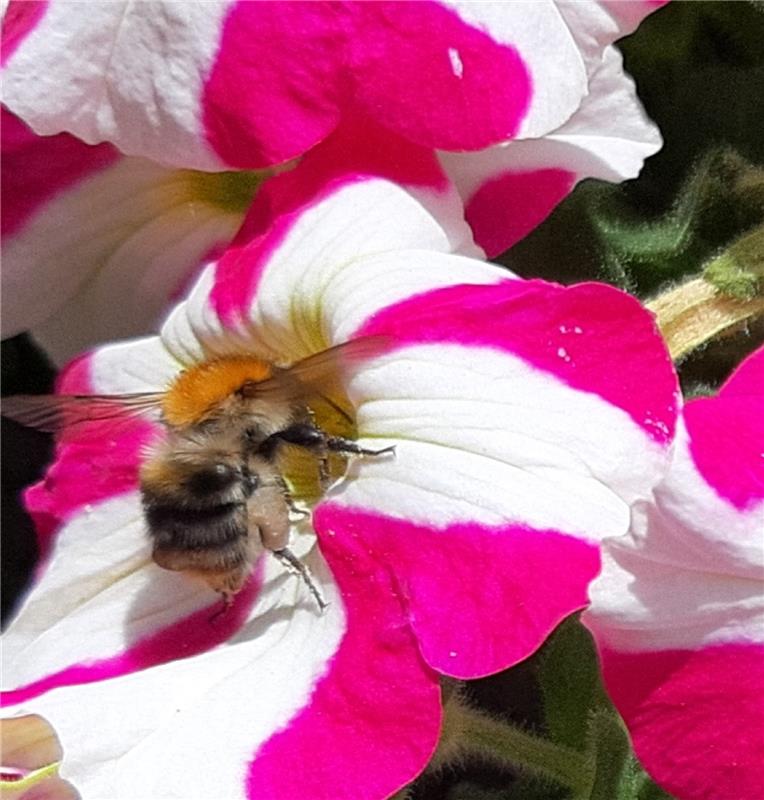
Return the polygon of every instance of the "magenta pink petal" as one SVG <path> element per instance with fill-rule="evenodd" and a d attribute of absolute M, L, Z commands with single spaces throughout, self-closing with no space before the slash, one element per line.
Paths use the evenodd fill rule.
<path fill-rule="evenodd" d="M 506 668 L 530 655 L 565 616 L 586 604 L 586 588 L 599 569 L 599 554 L 595 546 L 554 531 L 540 531 L 517 525 L 490 527 L 472 523 L 461 523 L 438 529 L 364 511 L 325 503 L 314 512 L 314 520 L 324 553 L 329 548 L 341 548 L 348 553 L 363 551 L 395 571 L 395 590 L 403 599 L 425 661 L 440 672 L 460 678 L 476 678 Z"/>
<path fill-rule="evenodd" d="M 764 469 L 756 442 L 764 443 L 764 414 L 761 409 L 764 395 L 764 348 L 760 348 L 740 364 L 715 397 L 695 399 L 687 404 L 684 415 L 690 439 L 690 453 L 700 473 L 719 495 L 742 511 L 764 497 Z"/>
<path fill-rule="evenodd" d="M 202 101 L 207 140 L 219 155 L 230 165 L 252 169 L 289 160 L 321 142 L 338 124 L 359 112 L 420 145 L 445 149 L 477 149 L 512 137 L 528 109 L 532 90 L 528 68 L 513 46 L 499 43 L 477 27 L 467 24 L 453 11 L 435 2 L 401 3 L 264 3 L 236 2 L 225 21 L 217 57 L 207 80 Z M 427 36 L 412 36 L 412 31 L 427 30 Z"/>
<path fill-rule="evenodd" d="M 626 653 L 605 649 L 601 653 L 605 679 L 610 694 L 629 727 L 637 756 L 658 783 L 681 800 L 756 800 L 764 795 L 764 694 L 764 644 L 731 643 L 704 647 L 697 650 L 667 650 L 655 652 Z"/>
<path fill-rule="evenodd" d="M 400 588 L 389 567 L 367 543 L 338 524 L 336 532 L 323 526 L 322 552 L 330 566 L 346 607 L 347 629 L 325 675 L 319 680 L 305 709 L 259 749 L 249 767 L 247 796 L 261 800 L 330 796 L 335 800 L 374 800 L 386 797 L 414 778 L 425 767 L 435 747 L 440 729 L 440 693 L 437 675 L 423 661 L 402 605 L 405 601 Z"/>
<path fill-rule="evenodd" d="M 764 396 L 764 347 L 761 347 L 745 359 L 736 369 L 719 391 L 719 396 L 724 397 L 752 395 L 760 397 Z"/>
<path fill-rule="evenodd" d="M 545 219 L 563 198 L 571 191 L 576 179 L 575 173 L 556 168 L 535 170 L 528 172 L 509 172 L 485 182 L 470 199 L 465 212 L 466 218 L 473 230 L 477 241 L 481 243 L 489 257 L 499 254 L 523 238 Z"/>
<path fill-rule="evenodd" d="M 761 500 L 764 495 L 764 472 L 761 453 L 754 448 L 740 446 L 741 441 L 756 441 L 764 443 L 764 409 L 762 405 L 762 396 L 730 396 L 723 394 L 717 397 L 701 398 L 690 401 L 685 409 L 684 416 L 690 438 L 689 446 L 691 455 L 699 472 L 718 494 L 739 509 L 743 510 Z"/>
<path fill-rule="evenodd" d="M 512 137 L 516 132 L 529 106 L 532 90 L 529 70 L 517 51 L 509 45 L 499 43 L 477 27 L 465 23 L 454 11 L 434 2 L 375 2 L 352 4 L 357 26 L 351 41 L 351 74 L 359 102 L 369 115 L 389 128 L 422 145 L 448 150 L 479 149 Z M 423 35 L 411 35 L 418 30 Z"/>
<path fill-rule="evenodd" d="M 339 105 L 344 95 L 340 72 L 344 51 L 345 15 L 340 4 L 303 2 L 277 3 L 243 2 L 232 6 L 225 21 L 217 57 L 206 83 L 202 100 L 207 139 L 219 155 L 230 165 L 241 168 L 258 168 L 285 161 L 306 151 L 327 136 L 340 120 Z"/>

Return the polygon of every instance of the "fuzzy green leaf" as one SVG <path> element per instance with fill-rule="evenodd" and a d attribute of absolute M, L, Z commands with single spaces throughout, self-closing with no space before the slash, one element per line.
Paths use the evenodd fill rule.
<path fill-rule="evenodd" d="M 598 659 L 591 634 L 578 620 L 578 614 L 570 617 L 561 624 L 544 647 L 538 658 L 538 676 L 542 694 L 546 727 L 552 741 L 581 750 L 585 748 L 590 710 L 608 704 L 600 679 Z"/>

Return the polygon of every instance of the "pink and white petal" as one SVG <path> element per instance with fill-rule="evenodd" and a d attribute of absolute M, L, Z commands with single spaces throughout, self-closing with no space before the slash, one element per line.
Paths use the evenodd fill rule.
<path fill-rule="evenodd" d="M 120 158 L 118 151 L 110 145 L 90 146 L 67 134 L 48 137 L 39 137 L 20 119 L 3 106 L 0 110 L 2 121 L 0 132 L 2 139 L 2 164 L 3 214 L 0 222 L 3 238 L 14 235 L 49 199 L 87 177 L 108 167 Z"/>
<path fill-rule="evenodd" d="M 289 5 L 240 2 L 233 6 L 224 26 L 220 50 L 205 89 L 205 108 L 209 139 L 227 163 L 251 167 L 288 159 L 322 141 L 340 121 L 359 112 L 422 146 L 467 149 L 485 146 L 513 135 L 525 115 L 531 96 L 529 69 L 515 42 L 521 40 L 525 57 L 542 50 L 548 57 L 535 59 L 533 65 L 546 85 L 555 84 L 554 120 L 558 123 L 571 113 L 585 91 L 585 73 L 568 32 L 551 3 L 534 9 L 534 22 L 528 22 L 527 11 L 506 5 L 492 9 L 452 3 L 399 3 L 295 4 Z M 230 86 L 246 86 L 246 93 L 231 94 Z"/>
<path fill-rule="evenodd" d="M 171 3 L 146 5 L 116 1 L 88 11 L 61 0 L 52 0 L 24 13 L 12 2 L 6 28 L 5 101 L 39 133 L 68 131 L 89 142 L 110 141 L 127 154 L 147 157 L 163 164 L 213 170 L 226 164 L 242 168 L 262 167 L 294 158 L 324 140 L 342 120 L 359 111 L 422 146 L 458 150 L 482 148 L 516 136 L 537 137 L 559 126 L 574 112 L 587 92 L 587 76 L 604 46 L 633 27 L 651 8 L 647 2 L 622 11 L 596 7 L 584 14 L 552 3 L 477 4 L 455 0 L 439 3 L 257 3 L 220 0 L 180 7 Z"/>
<path fill-rule="evenodd" d="M 93 4 L 49 0 L 8 56 L 3 69 L 4 102 L 39 134 L 46 135 L 68 132 L 91 144 L 107 140 L 128 155 L 147 157 L 160 164 L 208 170 L 222 169 L 224 164 L 207 142 L 200 101 L 204 80 L 214 61 L 230 0 L 214 0 L 199 4 L 114 2 Z M 11 2 L 9 12 L 17 5 Z"/>
<path fill-rule="evenodd" d="M 57 444 L 56 457 L 42 481 L 27 490 L 25 496 L 27 507 L 35 520 L 41 551 L 46 553 L 50 545 L 50 537 L 60 525 L 75 514 L 99 502 L 136 489 L 138 470 L 145 448 L 156 437 L 157 429 L 151 418 L 134 418 L 81 424 L 64 433 Z M 181 367 L 167 352 L 157 337 L 152 337 L 102 348 L 73 361 L 59 377 L 57 389 L 62 394 L 115 394 L 158 391 L 165 387 Z"/>
<path fill-rule="evenodd" d="M 430 213 L 446 234 L 451 252 L 482 258 L 484 253 L 473 241 L 471 230 L 464 220 L 464 209 L 460 196 L 446 175 L 433 149 L 413 143 L 359 114 L 355 114 L 343 121 L 339 128 L 325 141 L 305 156 L 289 182 L 285 180 L 283 187 L 274 188 L 274 206 L 281 209 L 304 204 L 319 191 L 324 191 L 328 183 L 375 177 L 384 179 L 404 188 Z"/>
<path fill-rule="evenodd" d="M 662 140 L 656 127 L 646 116 L 635 92 L 633 81 L 622 72 L 622 55 L 613 47 L 609 47 L 591 78 L 590 92 L 574 115 L 560 127 L 542 138 L 515 141 L 474 153 L 440 153 L 440 159 L 464 200 L 467 220 L 472 227 L 477 241 L 491 257 L 499 254 L 521 239 L 542 222 L 581 179 L 592 177 L 614 182 L 637 176 L 645 159 L 660 149 Z"/>
<path fill-rule="evenodd" d="M 707 643 L 761 639 L 764 610 L 762 591 L 764 545 L 760 539 L 764 523 L 764 503 L 759 501 L 746 510 L 737 509 L 706 483 L 691 458 L 684 425 L 677 432 L 677 446 L 669 478 L 656 489 L 654 502 L 641 501 L 634 508 L 631 534 L 619 540 L 608 541 L 604 552 L 602 574 L 591 588 L 592 608 L 586 613 L 586 621 L 608 647 L 631 652 L 647 650 L 694 649 Z"/>
<path fill-rule="evenodd" d="M 249 797 L 279 799 L 306 796 L 344 800 L 385 798 L 410 781 L 428 764 L 437 743 L 441 719 L 439 677 L 423 662 L 415 636 L 409 625 L 398 586 L 388 564 L 380 561 L 361 542 L 349 547 L 347 541 L 323 542 L 321 551 L 330 567 L 345 606 L 347 625 L 345 635 L 323 679 L 317 684 L 309 706 L 263 746 L 251 764 L 248 779 Z M 296 770 L 294 764 L 306 765 Z"/>
<path fill-rule="evenodd" d="M 685 424 L 679 427 L 674 460 L 667 478 L 656 488 L 654 501 L 636 506 L 630 536 L 605 543 L 602 574 L 591 586 L 592 605 L 583 617 L 598 641 L 607 687 L 631 731 L 636 752 L 652 776 L 669 791 L 689 800 L 752 798 L 762 794 L 760 767 L 764 754 L 764 570 L 764 471 L 760 462 L 764 439 L 760 415 L 764 384 L 760 381 L 763 350 L 750 358 L 717 397 L 691 401 L 685 411 Z"/>
<path fill-rule="evenodd" d="M 439 671 L 465 678 L 497 671 L 528 656 L 562 617 L 584 604 L 586 586 L 598 570 L 597 541 L 627 532 L 629 502 L 646 495 L 662 474 L 676 414 L 676 382 L 665 349 L 649 316 L 630 297 L 605 286 L 585 285 L 568 290 L 539 282 L 508 281 L 488 286 L 459 286 L 422 293 L 376 313 L 356 333 L 389 335 L 395 343 L 391 352 L 368 361 L 348 385 L 362 444 L 372 448 L 395 444 L 395 458 L 368 460 L 351 468 L 349 480 L 337 487 L 313 515 L 322 544 L 330 537 L 359 538 L 383 559 L 391 559 L 426 661 Z M 628 377 L 608 360 L 632 351 L 639 351 L 641 368 Z M 480 636 L 474 635 L 485 606 L 495 609 Z"/>
<path fill-rule="evenodd" d="M 281 362 L 294 360 L 344 340 L 360 322 L 380 308 L 415 293 L 461 281 L 493 283 L 507 279 L 508 273 L 500 268 L 450 253 L 457 247 L 467 251 L 464 221 L 427 210 L 407 189 L 381 178 L 358 174 L 331 180 L 320 190 L 304 170 L 305 161 L 293 172 L 278 176 L 264 185 L 241 232 L 248 235 L 261 228 L 265 231 L 232 248 L 202 276 L 186 302 L 177 307 L 163 328 L 162 337 L 170 351 L 181 360 L 217 353 L 253 348 L 264 356 Z"/>
<path fill-rule="evenodd" d="M 286 362 L 361 334 L 390 334 L 397 349 L 364 365 L 349 386 L 360 433 L 367 445 L 396 444 L 396 459 L 364 462 L 334 501 L 388 518 L 442 531 L 452 525 L 473 525 L 486 542 L 508 528 L 548 532 L 547 542 L 569 535 L 571 546 L 556 549 L 582 566 L 565 597 L 525 638 L 514 636 L 488 660 L 465 644 L 427 655 L 434 668 L 463 676 L 493 672 L 531 653 L 558 620 L 585 602 L 585 587 L 596 571 L 595 543 L 603 537 L 627 532 L 629 503 L 648 492 L 661 474 L 676 415 L 676 381 L 669 359 L 651 318 L 629 297 L 605 286 L 587 285 L 568 290 L 538 282 L 518 282 L 498 268 L 445 253 L 406 250 L 352 258 L 378 235 L 397 209 L 414 228 L 416 208 L 404 192 L 374 179 L 345 186 L 302 214 L 262 261 L 251 256 L 261 244 L 239 250 L 236 266 L 248 304 L 236 310 L 237 328 L 232 336 L 227 322 L 215 321 L 214 293 L 218 276 L 208 271 L 185 305 L 176 310 L 163 331 L 163 339 L 178 358 L 246 346 Z M 348 237 L 337 236 L 339 250 L 307 233 L 325 230 L 331 243 L 333 212 L 349 206 L 363 213 L 359 221 L 352 220 L 350 246 L 343 250 Z M 530 536 L 525 561 L 538 565 L 555 547 L 539 548 Z M 616 353 L 643 366 L 625 378 L 617 364 L 606 366 Z M 539 583 L 515 589 L 515 596 L 532 593 Z M 459 663 L 447 654 L 453 649 L 461 654 Z"/>
<path fill-rule="evenodd" d="M 665 502 L 671 505 L 671 510 L 684 520 L 681 507 L 682 495 L 686 493 L 688 501 L 696 490 L 691 487 L 698 481 L 693 472 L 697 472 L 715 495 L 725 500 L 741 513 L 741 523 L 720 532 L 720 536 L 729 540 L 735 549 L 755 547 L 748 555 L 755 562 L 756 546 L 762 546 L 751 531 L 747 537 L 743 532 L 747 515 L 764 497 L 764 466 L 762 462 L 764 447 L 764 416 L 761 412 L 764 401 L 764 392 L 761 388 L 757 395 L 723 395 L 719 397 L 698 399 L 687 405 L 684 417 L 690 434 L 689 449 L 692 460 L 678 458 L 667 486 Z M 749 444 L 741 446 L 741 440 L 748 440 Z"/>
<path fill-rule="evenodd" d="M 482 32 L 488 42 L 481 47 L 482 56 L 493 60 L 491 68 L 481 69 L 481 62 L 471 63 L 471 41 L 467 36 L 461 42 L 454 31 L 446 45 L 436 36 L 428 40 L 428 47 L 439 48 L 429 59 L 430 64 L 446 60 L 443 53 L 448 52 L 452 75 L 441 74 L 432 84 L 452 96 L 438 99 L 438 108 L 429 108 L 426 101 L 421 105 L 434 121 L 457 105 L 462 92 L 470 102 L 468 110 L 459 109 L 469 126 L 461 125 L 462 137 L 451 144 L 443 144 L 444 132 L 459 127 L 440 119 L 441 133 L 424 142 L 411 132 L 411 138 L 444 150 L 474 150 L 509 139 L 539 138 L 560 127 L 578 108 L 592 90 L 586 81 L 598 70 L 604 48 L 633 31 L 642 19 L 662 4 L 647 2 L 542 2 L 476 3 L 460 0 L 445 0 L 443 5 L 451 10 L 476 32 Z M 503 70 L 495 65 L 502 64 L 500 46 L 513 49 L 527 73 L 525 85 L 508 65 Z M 500 80 L 503 85 L 485 90 L 485 80 Z M 470 78 L 480 82 L 481 90 L 470 94 Z M 501 126 L 514 119 L 515 124 L 501 135 Z M 408 118 L 416 120 L 417 111 L 412 111 Z M 430 24 L 427 31 L 437 30 L 438 26 Z M 483 112 L 481 99 L 487 104 Z M 387 97 L 385 108 L 391 103 Z"/>
<path fill-rule="evenodd" d="M 332 546 L 351 552 L 361 550 L 392 566 L 396 589 L 407 607 L 407 621 L 416 636 L 424 660 L 438 672 L 460 678 L 475 678 L 501 670 L 527 657 L 542 643 L 556 624 L 573 610 L 585 604 L 587 583 L 596 575 L 600 560 L 595 546 L 555 530 L 542 530 L 520 525 L 483 525 L 476 523 L 456 523 L 447 526 L 420 524 L 331 500 L 322 504 L 313 515 L 323 552 Z M 450 469 L 452 465 L 443 461 L 438 469 Z M 444 500 L 447 509 L 454 511 L 454 504 Z"/>
<path fill-rule="evenodd" d="M 60 532 L 49 566 L 6 635 L 4 678 L 12 689 L 2 698 L 9 714 L 33 710 L 49 719 L 59 733 L 66 756 L 62 773 L 87 796 L 178 798 L 208 796 L 275 798 L 296 796 L 297 786 L 309 787 L 316 798 L 374 798 L 387 795 L 414 777 L 424 766 L 435 747 L 440 723 L 437 677 L 423 664 L 385 571 L 371 559 L 336 553 L 332 564 L 338 588 L 315 549 L 306 559 L 331 606 L 321 615 L 302 584 L 269 556 L 227 613 L 213 622 L 209 619 L 218 606 L 207 587 L 183 575 L 162 571 L 150 562 L 137 494 L 105 501 L 73 519 Z M 312 536 L 300 536 L 295 549 L 302 557 L 312 546 Z M 314 764 L 307 772 L 295 770 L 294 764 Z"/>
<path fill-rule="evenodd" d="M 58 462 L 47 478 L 62 526 L 39 582 L 6 634 L 4 676 L 12 690 L 2 698 L 12 713 L 33 708 L 46 715 L 59 731 L 67 754 L 65 773 L 87 796 L 134 797 L 210 796 L 276 798 L 295 795 L 298 786 L 311 786 L 311 796 L 331 798 L 379 797 L 390 794 L 421 771 L 436 745 L 440 720 L 437 676 L 424 664 L 386 571 L 367 555 L 333 553 L 331 563 L 338 589 L 316 551 L 307 560 L 332 606 L 321 616 L 301 583 L 268 557 L 230 610 L 214 624 L 209 621 L 219 602 L 202 582 L 157 568 L 151 561 L 135 480 L 142 449 L 124 432 L 98 438 L 89 425 L 75 430 L 59 447 Z M 138 391 L 157 388 L 178 366 L 154 338 L 108 347 L 74 363 L 62 377 L 60 391 Z M 293 770 L 294 763 L 305 763 L 323 747 L 325 751 L 307 775 Z M 299 556 L 311 549 L 314 537 L 301 534 L 292 545 Z M 67 494 L 63 480 L 74 474 L 77 494 Z M 112 476 L 108 485 L 98 485 L 98 474 Z M 106 468 L 97 458 L 110 458 Z"/>
<path fill-rule="evenodd" d="M 357 4 L 357 28 L 362 32 L 352 40 L 352 74 L 360 101 L 383 124 L 421 144 L 445 150 L 476 150 L 510 139 L 538 138 L 561 126 L 578 108 L 589 91 L 588 78 L 597 69 L 605 47 L 632 30 L 652 9 L 649 3 L 626 3 L 627 9 L 612 9 L 592 2 L 583 13 L 554 2 L 473 3 L 448 0 L 442 3 L 416 4 L 385 3 Z M 426 37 L 411 38 L 411 30 L 427 30 Z"/>
<path fill-rule="evenodd" d="M 201 264 L 231 241 L 245 213 L 239 202 L 225 203 L 225 176 L 211 176 L 188 171 L 168 170 L 146 160 L 120 157 L 109 146 L 91 147 L 65 134 L 53 137 L 38 137 L 13 122 L 2 129 L 12 140 L 4 142 L 3 186 L 11 223 L 3 236 L 3 336 L 30 329 L 58 363 L 100 341 L 144 333 L 154 327 L 172 298 Z"/>
<path fill-rule="evenodd" d="M 240 2 L 233 5 L 225 21 L 219 51 L 205 87 L 203 100 L 209 141 L 227 163 L 249 168 L 291 159 L 326 139 L 339 124 L 352 123 L 359 113 L 371 121 L 428 149 L 434 142 L 443 147 L 479 147 L 511 135 L 525 111 L 528 92 L 526 67 L 510 43 L 495 41 L 481 25 L 471 24 L 440 3 L 260 3 Z M 241 92 L 231 92 L 232 85 L 244 87 Z M 426 37 L 411 32 L 427 31 Z"/>
<path fill-rule="evenodd" d="M 28 491 L 29 509 L 36 514 L 44 507 L 52 526 L 63 528 L 57 537 L 34 592 L 10 627 L 4 649 L 12 662 L 15 652 L 36 648 L 34 659 L 19 659 L 20 675 L 9 668 L 4 675 L 13 683 L 29 683 L 63 670 L 76 662 L 111 655 L 127 642 L 145 638 L 158 624 L 173 622 L 190 605 L 209 605 L 212 595 L 205 585 L 157 568 L 150 560 L 150 550 L 137 491 L 137 477 L 145 446 L 156 431 L 149 422 L 135 420 L 119 425 L 113 421 L 84 423 L 67 430 L 57 446 L 56 460 L 42 483 Z M 166 354 L 157 337 L 108 347 L 75 361 L 60 378 L 59 390 L 65 393 L 108 393 L 162 388 L 163 376 L 177 373 L 177 367 Z M 140 598 L 129 623 L 114 624 L 113 613 L 121 604 L 129 605 Z M 93 637 L 77 636 L 78 624 L 92 626 Z M 155 597 L 144 589 L 148 584 L 161 587 Z M 101 679 L 102 667 L 95 667 L 92 679 Z M 237 617 L 224 617 L 223 629 Z M 69 675 L 65 680 L 81 683 L 80 677 Z M 175 601 L 166 607 L 168 597 Z"/>
<path fill-rule="evenodd" d="M 79 183 L 113 166 L 120 159 L 117 151 L 109 145 L 91 147 L 66 134 L 46 138 L 38 137 L 20 120 L 2 107 L 2 168 L 3 212 L 2 219 L 3 257 L 2 290 L 6 300 L 2 323 L 2 337 L 10 336 L 44 319 L 60 300 L 61 295 L 67 297 L 81 280 L 88 263 L 72 265 L 62 275 L 57 275 L 58 263 L 44 262 L 42 268 L 28 264 L 29 253 L 25 258 L 13 257 L 13 242 L 21 237 L 23 248 L 23 228 L 39 215 L 56 196 L 76 189 Z M 30 279 L 30 272 L 40 279 L 40 283 Z M 49 291 L 42 291 L 41 284 L 51 286 Z"/>
<path fill-rule="evenodd" d="M 506 139 L 536 137 L 556 128 L 572 115 L 587 93 L 587 69 L 578 47 L 555 2 L 472 3 L 464 0 L 446 0 L 445 5 L 478 31 L 485 31 L 494 41 L 493 48 L 501 45 L 514 49 L 526 71 L 526 84 L 507 81 L 499 95 L 512 93 L 514 102 L 521 100 L 523 114 L 515 117 L 513 126 L 501 135 L 500 124 L 510 120 L 509 103 L 500 106 L 493 112 L 491 141 L 474 139 L 469 145 L 443 145 L 437 140 L 431 145 L 444 150 L 479 149 Z M 460 47 L 453 56 L 449 48 L 449 58 L 457 63 L 463 62 L 461 80 L 471 77 Z M 477 93 L 488 106 L 486 115 L 491 117 L 492 92 Z M 470 97 L 472 103 L 480 102 L 476 97 Z M 472 115 L 471 108 L 465 115 L 469 119 Z"/>

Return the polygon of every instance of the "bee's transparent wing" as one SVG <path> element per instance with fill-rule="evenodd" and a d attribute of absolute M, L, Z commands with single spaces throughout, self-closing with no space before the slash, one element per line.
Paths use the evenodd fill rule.
<path fill-rule="evenodd" d="M 320 398 L 328 402 L 349 419 L 352 410 L 347 400 L 344 384 L 356 363 L 383 352 L 390 339 L 385 336 L 369 336 L 352 340 L 312 355 L 284 369 L 277 369 L 273 376 L 263 381 L 247 385 L 243 390 L 246 396 L 292 399 L 299 398 L 308 402 L 312 399 Z"/>
<path fill-rule="evenodd" d="M 390 339 L 384 336 L 368 336 L 349 341 L 308 357 L 288 367 L 286 371 L 290 377 L 307 387 L 318 390 L 322 387 L 329 389 L 338 388 L 337 384 L 347 378 L 350 371 L 361 361 L 383 352 Z"/>
<path fill-rule="evenodd" d="M 55 432 L 87 422 L 109 420 L 129 419 L 137 416 L 151 414 L 158 410 L 162 397 L 161 393 L 137 393 L 118 395 L 16 395 L 1 399 L 0 412 L 5 416 L 25 426 L 48 432 Z"/>

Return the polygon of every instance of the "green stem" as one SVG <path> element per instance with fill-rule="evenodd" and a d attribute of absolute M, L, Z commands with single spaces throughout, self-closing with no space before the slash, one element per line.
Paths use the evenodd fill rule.
<path fill-rule="evenodd" d="M 510 725 L 496 720 L 472 709 L 461 708 L 462 735 L 460 739 L 461 747 L 498 763 L 511 765 L 572 789 L 575 796 L 588 796 L 592 780 L 591 769 L 584 755 L 570 748 L 553 743 Z"/>

